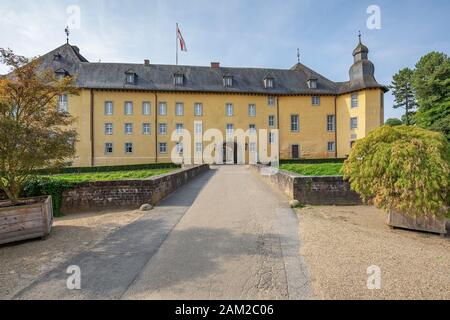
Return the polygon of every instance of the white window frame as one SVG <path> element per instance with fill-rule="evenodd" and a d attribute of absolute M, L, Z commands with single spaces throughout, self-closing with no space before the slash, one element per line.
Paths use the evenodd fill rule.
<path fill-rule="evenodd" d="M 256 104 L 249 104 L 248 109 L 248 116 L 251 117 L 256 117 Z"/>
<path fill-rule="evenodd" d="M 320 106 L 321 102 L 321 100 L 320 96 L 312 96 L 312 105 L 315 106 Z"/>
<path fill-rule="evenodd" d="M 202 154 L 203 152 L 203 143 L 201 142 L 196 142 L 195 145 L 195 153 L 198 154 Z"/>
<path fill-rule="evenodd" d="M 228 135 L 232 135 L 234 132 L 234 125 L 232 124 L 227 124 L 226 127 L 226 134 Z"/>
<path fill-rule="evenodd" d="M 334 115 L 327 115 L 327 131 L 330 132 L 335 132 L 336 124 L 336 116 Z"/>
<path fill-rule="evenodd" d="M 107 115 L 113 115 L 114 111 L 114 105 L 112 101 L 105 101 L 104 108 L 104 114 Z"/>
<path fill-rule="evenodd" d="M 350 128 L 351 130 L 355 130 L 358 129 L 358 117 L 351 117 L 350 120 Z"/>
<path fill-rule="evenodd" d="M 184 84 L 184 75 L 180 74 L 175 74 L 174 77 L 174 84 L 176 85 L 180 85 L 180 86 Z"/>
<path fill-rule="evenodd" d="M 327 144 L 327 151 L 330 152 L 335 152 L 336 150 L 335 145 L 335 141 L 328 141 Z M 332 146 L 332 148 L 329 147 Z"/>
<path fill-rule="evenodd" d="M 125 146 L 125 154 L 132 154 L 134 152 L 134 148 L 133 143 L 129 142 L 126 142 L 124 146 Z M 131 147 L 131 151 L 128 151 L 128 148 Z"/>
<path fill-rule="evenodd" d="M 202 135 L 203 133 L 203 124 L 201 123 L 195 123 L 194 128 L 195 134 L 198 135 Z"/>
<path fill-rule="evenodd" d="M 175 105 L 175 116 L 184 116 L 184 104 L 180 102 L 177 102 Z"/>
<path fill-rule="evenodd" d="M 63 94 L 59 96 L 58 101 L 58 107 L 59 111 L 64 112 L 68 112 L 68 96 L 67 94 Z"/>
<path fill-rule="evenodd" d="M 133 133 L 133 123 L 125 123 L 124 128 L 124 133 L 127 135 L 132 135 Z M 130 130 L 127 129 L 132 129 Z"/>
<path fill-rule="evenodd" d="M 194 116 L 201 117 L 199 116 L 203 116 L 203 104 L 201 103 L 195 103 L 194 106 Z"/>
<path fill-rule="evenodd" d="M 256 124 L 249 124 L 249 133 L 254 134 L 256 134 L 257 131 Z"/>
<path fill-rule="evenodd" d="M 268 136 L 268 140 L 269 144 L 275 144 L 275 142 L 276 134 L 273 132 L 269 132 Z"/>
<path fill-rule="evenodd" d="M 142 115 L 146 116 L 151 115 L 151 103 L 148 101 L 144 101 L 142 104 Z"/>
<path fill-rule="evenodd" d="M 257 143 L 255 142 L 250 142 L 249 145 L 249 152 L 252 153 L 256 153 L 257 151 Z"/>
<path fill-rule="evenodd" d="M 275 96 L 268 96 L 268 101 L 267 99 L 268 103 L 268 106 L 272 106 L 271 107 L 275 106 L 275 98 L 276 100 Z"/>
<path fill-rule="evenodd" d="M 136 78 L 134 73 L 127 73 L 126 76 L 126 83 L 129 84 L 135 84 L 135 78 Z"/>
<path fill-rule="evenodd" d="M 167 135 L 167 123 L 159 123 L 158 125 L 158 129 L 159 135 Z M 161 129 L 164 128 L 164 130 Z"/>
<path fill-rule="evenodd" d="M 226 115 L 227 117 L 231 117 L 234 116 L 234 105 L 231 103 L 227 103 L 226 106 Z"/>
<path fill-rule="evenodd" d="M 113 135 L 113 123 L 105 123 L 105 135 Z"/>
<path fill-rule="evenodd" d="M 274 84 L 274 79 L 272 78 L 267 78 L 264 80 L 265 88 L 273 88 Z"/>
<path fill-rule="evenodd" d="M 158 108 L 158 114 L 161 116 L 166 116 L 167 114 L 167 103 L 165 102 L 160 102 Z"/>
<path fill-rule="evenodd" d="M 133 115 L 133 102 L 131 101 L 126 101 L 124 104 L 124 114 L 127 115 Z"/>
<path fill-rule="evenodd" d="M 182 123 L 176 123 L 176 133 L 179 134 L 183 134 L 184 126 L 184 124 Z"/>
<path fill-rule="evenodd" d="M 142 134 L 146 135 L 150 135 L 151 133 L 151 127 L 150 123 L 143 123 L 142 126 Z"/>
<path fill-rule="evenodd" d="M 268 124 L 268 125 L 270 128 L 274 128 L 275 126 L 275 116 L 273 115 L 269 115 Z"/>
<path fill-rule="evenodd" d="M 162 154 L 166 154 L 168 153 L 167 148 L 168 150 L 168 144 L 166 142 L 163 142 L 159 143 L 159 153 Z"/>
<path fill-rule="evenodd" d="M 290 129 L 291 127 L 291 132 L 300 132 L 300 118 L 298 114 L 292 114 L 291 117 L 291 122 Z M 295 123 L 294 121 L 294 116 L 296 119 Z M 297 128 L 294 128 L 295 127 Z"/>
<path fill-rule="evenodd" d="M 232 87 L 233 85 L 233 77 L 229 76 L 225 76 L 223 79 L 224 85 L 224 87 Z"/>
<path fill-rule="evenodd" d="M 113 148 L 113 144 L 114 143 L 108 142 L 105 143 L 105 147 L 104 151 L 105 155 L 108 155 L 113 154 L 114 150 Z M 108 149 L 110 146 L 111 150 L 109 153 Z"/>
<path fill-rule="evenodd" d="M 351 97 L 351 108 L 358 108 L 359 106 L 359 95 L 357 94 L 352 94 Z"/>

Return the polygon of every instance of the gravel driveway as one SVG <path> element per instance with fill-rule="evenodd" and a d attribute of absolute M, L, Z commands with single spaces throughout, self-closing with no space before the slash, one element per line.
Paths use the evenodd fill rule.
<path fill-rule="evenodd" d="M 310 207 L 298 210 L 301 237 L 303 243 L 301 252 L 304 256 L 310 271 L 313 290 L 315 299 L 450 299 L 450 239 L 431 234 L 396 229 L 392 231 L 386 224 L 386 215 L 376 208 L 363 206 L 347 207 L 328 207 Z M 373 265 L 381 268 L 381 290 L 367 290 L 367 268 Z"/>

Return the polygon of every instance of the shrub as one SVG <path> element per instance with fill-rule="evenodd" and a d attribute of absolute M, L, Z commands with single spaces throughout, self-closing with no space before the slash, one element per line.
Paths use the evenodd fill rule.
<path fill-rule="evenodd" d="M 365 201 L 385 210 L 395 210 L 409 215 L 438 216 L 444 215 L 449 202 L 449 145 L 446 139 L 442 134 L 414 127 L 399 126 L 393 127 L 385 126 L 372 132 L 365 138 L 356 143 L 348 159 L 344 164 L 343 172 L 345 177 L 350 180 L 352 189 L 359 193 Z"/>

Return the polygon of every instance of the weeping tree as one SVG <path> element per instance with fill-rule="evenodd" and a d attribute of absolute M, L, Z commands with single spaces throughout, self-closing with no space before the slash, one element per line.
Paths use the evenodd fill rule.
<path fill-rule="evenodd" d="M 411 126 L 385 126 L 372 132 L 365 138 L 357 142 L 343 168 L 345 178 L 349 179 L 352 189 L 359 193 L 365 201 L 387 211 L 392 210 L 414 216 L 442 216 L 448 213 L 450 183 L 449 179 L 450 171 L 449 143 L 443 134 Z"/>
<path fill-rule="evenodd" d="M 58 167 L 63 166 L 75 153 L 76 130 L 71 129 L 74 119 L 70 114 L 60 108 L 58 102 L 60 97 L 64 95 L 73 95 L 78 93 L 73 77 L 57 77 L 53 71 L 42 69 L 38 59 L 29 59 L 15 54 L 12 50 L 0 48 L 0 62 L 10 68 L 10 75 L 0 77 L 0 187 L 6 194 L 13 205 L 18 203 L 20 193 L 24 183 L 31 177 L 36 169 Z"/>

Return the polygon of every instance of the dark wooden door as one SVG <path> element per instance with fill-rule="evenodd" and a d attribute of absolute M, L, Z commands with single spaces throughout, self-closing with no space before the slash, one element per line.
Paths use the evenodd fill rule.
<path fill-rule="evenodd" d="M 299 157 L 299 145 L 292 145 L 292 158 L 294 159 L 298 159 Z"/>

